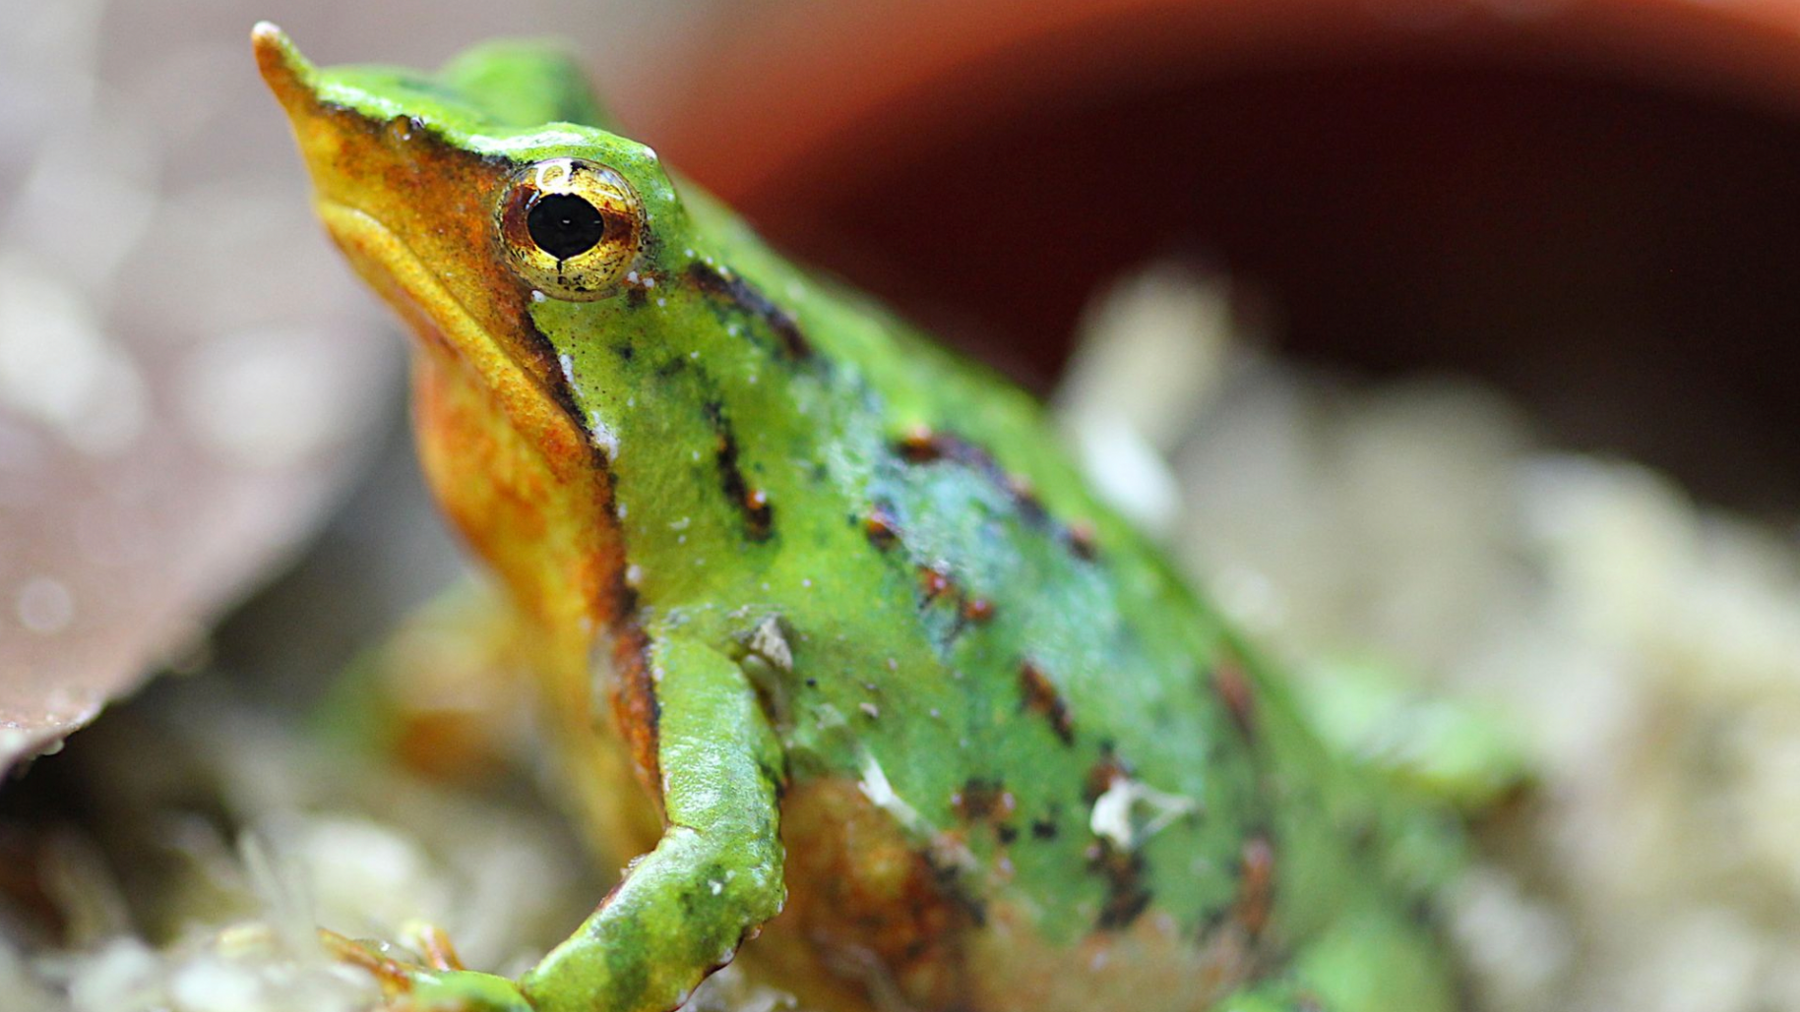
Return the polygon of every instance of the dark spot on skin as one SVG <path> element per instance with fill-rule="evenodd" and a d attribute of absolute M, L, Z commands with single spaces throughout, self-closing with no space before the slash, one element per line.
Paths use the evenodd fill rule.
<path fill-rule="evenodd" d="M 809 688 L 817 688 L 818 684 L 818 679 L 810 677 L 805 679 L 804 684 Z"/>
<path fill-rule="evenodd" d="M 1273 846 L 1266 835 L 1258 833 L 1248 838 L 1242 846 L 1238 894 L 1234 910 L 1235 916 L 1251 940 L 1258 938 L 1267 926 L 1274 898 L 1275 854 Z"/>
<path fill-rule="evenodd" d="M 1255 733 L 1255 703 L 1253 691 L 1246 673 L 1239 662 L 1227 655 L 1217 661 L 1213 669 L 1211 682 L 1214 690 L 1240 734 L 1246 738 L 1253 738 Z"/>
<path fill-rule="evenodd" d="M 1065 526 L 1051 517 L 1027 477 L 1008 473 L 988 450 L 957 435 L 935 431 L 928 426 L 917 425 L 904 432 L 895 445 L 896 452 L 911 464 L 927 464 L 940 461 L 957 463 L 975 470 L 1006 495 L 1024 520 L 1030 525 L 1047 529 L 1079 558 L 1090 562 L 1098 556 L 1092 525 L 1084 521 Z"/>
<path fill-rule="evenodd" d="M 424 133 L 427 127 L 423 120 L 415 116 L 399 115 L 389 121 L 387 126 L 389 139 L 398 143 L 409 143 L 416 137 Z"/>
<path fill-rule="evenodd" d="M 996 829 L 996 834 L 1000 843 L 1004 845 L 1009 845 L 1017 839 L 1018 835 L 1018 830 L 1010 824 L 1001 824 Z"/>
<path fill-rule="evenodd" d="M 613 350 L 618 357 L 623 361 L 629 362 L 633 360 L 635 356 L 635 349 L 630 343 L 620 343 L 613 346 Z"/>
<path fill-rule="evenodd" d="M 1101 797 L 1118 780 L 1128 777 L 1131 771 L 1129 764 L 1117 756 L 1114 744 L 1109 741 L 1101 743 L 1101 757 L 1088 772 L 1082 795 L 1085 803 L 1090 805 Z"/>
<path fill-rule="evenodd" d="M 940 894 L 962 912 L 971 925 L 978 928 L 986 924 L 986 905 L 970 891 L 959 866 L 942 862 L 936 854 L 928 850 L 924 855 Z"/>
<path fill-rule="evenodd" d="M 898 447 L 902 455 L 911 463 L 925 463 L 941 459 L 943 454 L 935 435 L 930 428 L 921 425 L 912 427 L 900 439 Z"/>
<path fill-rule="evenodd" d="M 1021 707 L 1047 719 L 1055 733 L 1064 745 L 1072 745 L 1074 740 L 1072 721 L 1066 704 L 1049 678 L 1034 662 L 1027 660 L 1020 665 L 1019 676 L 1023 694 Z"/>
<path fill-rule="evenodd" d="M 625 289 L 627 307 L 631 309 L 640 309 L 648 303 L 647 291 L 639 287 L 632 286 Z"/>
<path fill-rule="evenodd" d="M 952 797 L 952 806 L 963 820 L 973 822 L 1009 819 L 1017 805 L 1015 798 L 1000 782 L 971 777 Z"/>
<path fill-rule="evenodd" d="M 1078 557 L 1086 561 L 1094 561 L 1098 556 L 1097 535 L 1094 527 L 1089 521 L 1077 521 L 1066 528 L 1065 536 L 1072 552 Z"/>
<path fill-rule="evenodd" d="M 1152 896 L 1145 882 L 1147 866 L 1141 852 L 1120 850 L 1107 842 L 1100 846 L 1098 854 L 1090 858 L 1090 870 L 1102 876 L 1106 883 L 1106 894 L 1096 924 L 1100 930 L 1117 930 L 1129 926 L 1150 904 Z"/>
<path fill-rule="evenodd" d="M 813 350 L 794 318 L 742 278 L 721 271 L 697 259 L 688 266 L 689 275 L 703 293 L 761 322 L 779 341 L 782 349 L 790 358 L 809 359 Z"/>
<path fill-rule="evenodd" d="M 677 355 L 666 360 L 659 365 L 656 371 L 658 377 L 666 379 L 678 375 L 687 369 L 690 360 L 684 356 Z"/>
<path fill-rule="evenodd" d="M 868 515 L 863 521 L 864 530 L 870 541 L 876 547 L 884 550 L 894 546 L 898 541 L 898 534 L 895 526 L 896 522 L 892 514 L 885 506 L 878 504 L 872 507 Z"/>
<path fill-rule="evenodd" d="M 1031 821 L 1030 832 L 1034 839 L 1047 841 L 1056 839 L 1060 833 L 1056 822 L 1048 818 L 1042 818 Z"/>
<path fill-rule="evenodd" d="M 921 590 L 927 603 L 952 593 L 954 589 L 954 585 L 948 574 L 935 567 L 924 566 L 919 568 L 919 578 Z"/>
<path fill-rule="evenodd" d="M 717 437 L 715 460 L 724 497 L 745 516 L 746 536 L 753 541 L 766 541 L 773 532 L 772 506 L 763 491 L 749 489 L 739 464 L 740 448 L 734 431 L 719 401 L 708 401 L 704 408 L 707 418 Z"/>

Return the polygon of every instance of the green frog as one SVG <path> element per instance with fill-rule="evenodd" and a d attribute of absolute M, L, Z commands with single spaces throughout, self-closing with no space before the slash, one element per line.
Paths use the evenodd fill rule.
<path fill-rule="evenodd" d="M 383 973 L 398 1008 L 655 1012 L 678 1008 L 707 975 L 738 957 L 812 1006 L 829 1009 L 1429 1012 L 1457 1007 L 1459 987 L 1431 895 L 1457 861 L 1453 821 L 1320 744 L 1284 681 L 1157 551 L 1088 488 L 1028 394 L 946 351 L 866 296 L 774 253 L 738 216 L 613 128 L 571 59 L 541 45 L 489 44 L 428 75 L 386 67 L 314 68 L 277 28 L 253 32 L 261 72 L 290 117 L 328 234 L 412 331 L 416 429 L 423 467 L 445 514 L 502 586 L 528 649 L 573 797 L 608 849 L 635 857 L 584 923 L 516 982 L 428 958 L 415 965 L 343 942 L 343 955 Z"/>

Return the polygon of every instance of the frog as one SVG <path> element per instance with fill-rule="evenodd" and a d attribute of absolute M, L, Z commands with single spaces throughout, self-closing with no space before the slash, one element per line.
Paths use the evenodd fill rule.
<path fill-rule="evenodd" d="M 1400 790 L 1321 741 L 1290 681 L 1147 536 L 1105 504 L 1053 433 L 1040 402 L 992 370 L 964 359 L 850 284 L 785 258 L 736 213 L 619 130 L 567 50 L 544 42 L 488 42 L 431 73 L 378 65 L 314 66 L 275 25 L 253 29 L 259 71 L 288 116 L 326 233 L 410 333 L 415 442 L 439 509 L 499 587 L 521 630 L 564 785 L 599 851 L 630 857 L 618 881 L 572 934 L 516 979 L 338 940 L 340 957 L 378 970 L 397 1009 L 667 1012 L 733 959 L 817 1009 L 985 1012 L 1134 1009 L 1248 1012 L 1450 1010 L 1463 1002 L 1438 892 L 1463 860 L 1456 815 Z"/>

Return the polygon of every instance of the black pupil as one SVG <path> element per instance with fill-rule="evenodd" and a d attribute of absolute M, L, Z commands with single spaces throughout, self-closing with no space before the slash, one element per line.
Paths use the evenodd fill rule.
<path fill-rule="evenodd" d="M 559 260 L 567 259 L 592 249 L 603 237 L 605 230 L 604 219 L 596 208 L 584 198 L 569 194 L 549 194 L 539 198 L 528 211 L 526 224 L 531 238 L 545 252 Z"/>

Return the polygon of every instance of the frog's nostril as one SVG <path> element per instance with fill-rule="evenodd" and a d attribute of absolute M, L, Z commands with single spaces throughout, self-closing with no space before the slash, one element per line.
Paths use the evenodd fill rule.
<path fill-rule="evenodd" d="M 587 199 L 571 194 L 547 194 L 536 200 L 527 215 L 527 228 L 532 239 L 543 251 L 560 261 L 583 253 L 597 245 L 605 235 L 605 221 L 600 212 Z"/>

